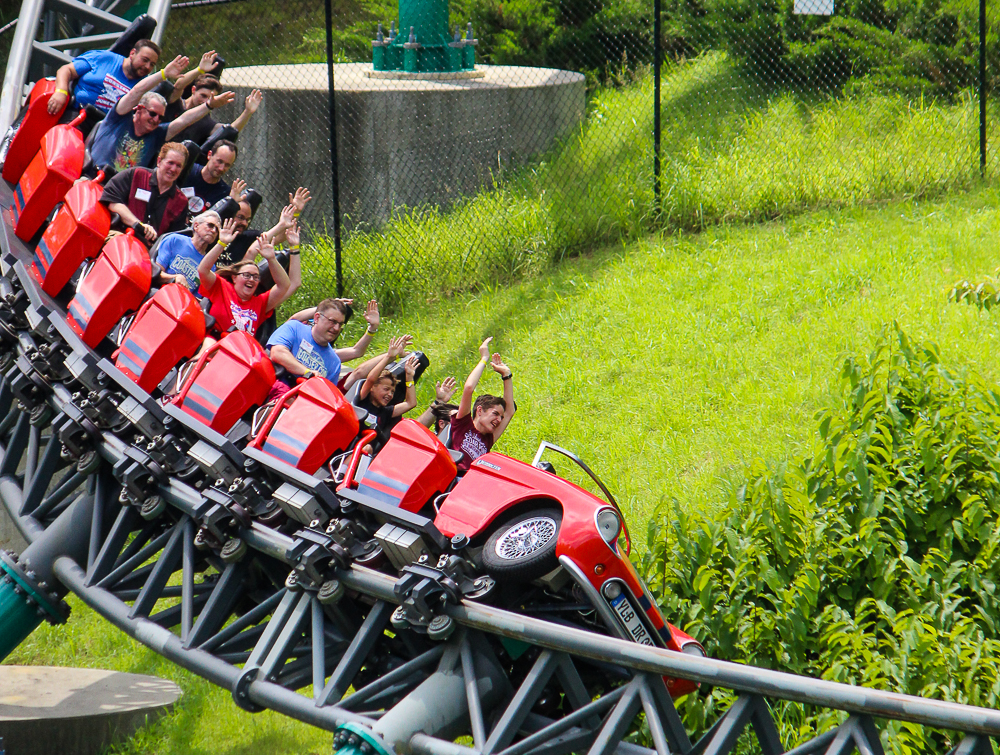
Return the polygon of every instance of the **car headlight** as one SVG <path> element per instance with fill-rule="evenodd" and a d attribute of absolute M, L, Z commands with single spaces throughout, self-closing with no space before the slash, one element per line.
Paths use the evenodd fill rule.
<path fill-rule="evenodd" d="M 701 645 L 696 642 L 689 642 L 681 646 L 681 652 L 683 653 L 701 657 L 708 657 Z"/>
<path fill-rule="evenodd" d="M 622 524 L 618 515 L 614 510 L 605 508 L 599 511 L 596 517 L 597 528 L 601 536 L 607 543 L 612 544 L 616 543 L 620 533 Z"/>

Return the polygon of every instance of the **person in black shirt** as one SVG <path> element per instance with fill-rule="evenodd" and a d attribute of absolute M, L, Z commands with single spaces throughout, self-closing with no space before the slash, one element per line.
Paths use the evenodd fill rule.
<path fill-rule="evenodd" d="M 418 364 L 416 358 L 412 356 L 404 363 L 406 390 L 404 401 L 396 404 L 390 403 L 394 395 L 398 379 L 385 369 L 390 362 L 400 357 L 410 340 L 410 336 L 402 336 L 392 340 L 388 350 L 372 368 L 358 394 L 357 405 L 370 413 L 377 420 L 376 429 L 377 436 L 374 443 L 374 451 L 380 449 L 389 439 L 391 431 L 406 412 L 414 408 L 417 402 L 414 384 L 414 377 Z"/>
<path fill-rule="evenodd" d="M 193 71 L 198 76 L 192 79 L 189 75 L 181 76 L 174 85 L 172 93 L 167 97 L 168 101 L 165 117 L 166 122 L 172 121 L 191 109 L 209 101 L 222 90 L 222 85 L 218 77 L 204 72 L 215 66 L 216 51 L 211 51 L 202 56 L 200 66 Z M 209 115 L 186 128 L 177 137 L 178 141 L 190 140 L 200 145 L 204 144 L 221 125 Z M 263 98 L 262 91 L 254 89 L 246 98 L 244 110 L 231 124 L 238 132 L 242 131 L 258 108 Z M 189 98 L 182 99 L 182 94 L 189 84 L 192 88 Z"/>
<path fill-rule="evenodd" d="M 193 214 L 198 214 L 214 205 L 228 195 L 239 201 L 246 184 L 234 192 L 233 188 L 222 179 L 235 162 L 237 155 L 237 147 L 232 141 L 220 140 L 214 144 L 214 148 L 208 152 L 204 165 L 196 163 L 181 184 L 182 192 L 188 197 L 189 211 Z"/>

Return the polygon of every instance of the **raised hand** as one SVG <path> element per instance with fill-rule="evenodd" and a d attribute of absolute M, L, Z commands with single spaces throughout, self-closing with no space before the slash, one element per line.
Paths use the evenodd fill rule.
<path fill-rule="evenodd" d="M 486 338 L 479 348 L 479 353 L 482 359 L 489 359 L 490 353 L 489 345 L 491 343 L 493 336 Z"/>
<path fill-rule="evenodd" d="M 391 360 L 396 360 L 400 356 L 401 356 L 412 339 L 409 335 L 404 335 L 391 339 L 387 352 Z"/>
<path fill-rule="evenodd" d="M 457 384 L 454 377 L 448 376 L 441 382 L 435 383 L 435 389 L 436 399 L 442 403 L 447 403 L 455 393 Z"/>
<path fill-rule="evenodd" d="M 283 208 L 279 216 L 279 225 L 286 229 L 292 225 L 295 221 L 294 215 L 295 211 L 295 208 L 293 204 L 289 204 Z"/>
<path fill-rule="evenodd" d="M 189 64 L 189 57 L 179 55 L 173 59 L 170 63 L 165 66 L 164 73 L 168 78 L 177 78 L 186 70 Z"/>
<path fill-rule="evenodd" d="M 290 247 L 298 247 L 300 240 L 300 230 L 298 224 L 293 220 L 292 224 L 286 229 L 285 240 Z"/>
<path fill-rule="evenodd" d="M 497 373 L 504 377 L 511 373 L 511 370 L 503 362 L 499 353 L 493 353 L 490 365 Z"/>
<path fill-rule="evenodd" d="M 263 94 L 259 89 L 255 89 L 245 98 L 245 108 L 250 114 L 254 114 L 257 110 L 262 101 Z"/>
<path fill-rule="evenodd" d="M 238 202 L 242 200 L 245 194 L 247 182 L 239 178 L 235 178 L 233 181 L 230 193 L 230 197 L 234 200 Z"/>
<path fill-rule="evenodd" d="M 364 318 L 368 324 L 369 328 L 373 330 L 377 330 L 380 323 L 380 316 L 377 300 L 369 300 L 365 309 Z"/>
<path fill-rule="evenodd" d="M 215 65 L 217 57 L 216 51 L 211 50 L 202 54 L 198 67 L 202 72 L 206 73 Z"/>
<path fill-rule="evenodd" d="M 230 218 L 224 221 L 219 236 L 219 241 L 226 244 L 230 243 L 235 239 L 238 234 L 237 227 L 237 220 L 234 218 Z"/>
<path fill-rule="evenodd" d="M 235 98 L 235 93 L 231 91 L 226 91 L 212 97 L 209 104 L 209 109 L 213 110 L 233 102 Z"/>
<path fill-rule="evenodd" d="M 259 248 L 259 252 L 268 262 L 277 264 L 275 261 L 275 250 L 272 241 L 266 234 L 262 234 L 258 239 Z"/>
<path fill-rule="evenodd" d="M 418 361 L 415 355 L 411 355 L 406 361 L 404 365 L 404 370 L 406 378 L 409 382 L 413 380 L 418 365 Z"/>
<path fill-rule="evenodd" d="M 299 187 L 294 194 L 289 193 L 289 201 L 294 207 L 296 212 L 301 213 L 307 203 L 311 200 L 311 196 L 309 190 L 303 187 Z"/>

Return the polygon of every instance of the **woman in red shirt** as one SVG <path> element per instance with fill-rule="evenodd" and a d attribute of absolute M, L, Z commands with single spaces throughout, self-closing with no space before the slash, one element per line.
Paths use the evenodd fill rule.
<path fill-rule="evenodd" d="M 230 218 L 223 226 L 218 243 L 204 255 L 199 265 L 200 293 L 211 302 L 210 315 L 215 318 L 214 330 L 219 337 L 234 328 L 255 335 L 259 324 L 297 289 L 301 278 L 298 247 L 299 235 L 297 225 L 287 229 L 286 238 L 290 246 L 290 257 L 289 273 L 276 261 L 274 247 L 268 234 L 262 234 L 251 248 L 267 260 L 274 280 L 274 287 L 265 293 L 255 294 L 260 280 L 260 270 L 254 262 L 246 261 L 213 272 L 212 268 L 218 258 L 235 236 L 235 222 Z"/>

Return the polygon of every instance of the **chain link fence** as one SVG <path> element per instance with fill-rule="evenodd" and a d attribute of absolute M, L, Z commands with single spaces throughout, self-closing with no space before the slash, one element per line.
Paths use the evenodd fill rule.
<path fill-rule="evenodd" d="M 166 56 L 217 50 L 227 63 L 221 80 L 238 98 L 216 120 L 234 121 L 251 89 L 263 89 L 265 101 L 239 137 L 240 154 L 231 175 L 245 179 L 265 197 L 254 226 L 268 228 L 295 187 L 306 185 L 315 197 L 302 219 L 310 231 L 303 298 L 312 299 L 338 290 L 338 252 L 343 265 L 343 291 L 360 297 L 375 295 L 389 307 L 528 275 L 562 256 L 657 228 L 696 230 L 714 222 L 767 220 L 817 206 L 835 206 L 966 188 L 994 171 L 996 107 L 981 108 L 980 90 L 994 90 L 998 44 L 994 10 L 966 0 L 452 0 L 450 5 L 425 0 L 197 0 L 174 3 L 164 38 Z"/>

